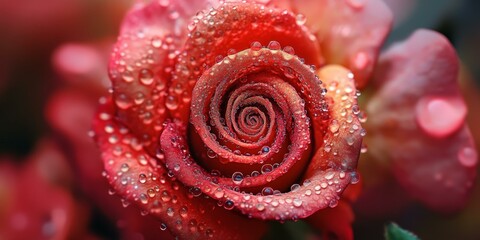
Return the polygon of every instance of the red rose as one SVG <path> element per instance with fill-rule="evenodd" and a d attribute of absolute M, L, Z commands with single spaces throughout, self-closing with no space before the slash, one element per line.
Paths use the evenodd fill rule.
<path fill-rule="evenodd" d="M 293 220 L 309 218 L 313 224 L 333 232 L 339 238 L 352 239 L 352 233 L 348 226 L 353 217 L 347 201 L 356 198 L 356 189 L 344 192 L 348 185 L 359 181 L 356 166 L 365 132 L 360 123 L 365 118 L 357 103 L 357 88 L 365 86 L 375 66 L 378 50 L 389 30 L 392 16 L 381 1 L 264 1 L 167 1 L 136 4 L 125 18 L 110 63 L 110 78 L 113 84 L 111 98 L 102 98 L 100 109 L 93 122 L 96 139 L 101 151 L 107 178 L 117 194 L 160 220 L 161 226 L 180 238 L 248 239 L 261 237 L 265 230 L 265 220 Z M 462 206 L 475 174 L 471 170 L 476 164 L 476 154 L 464 122 L 465 108 L 455 84 L 457 63 L 450 45 L 438 34 L 423 30 L 414 35 L 403 52 L 418 51 L 420 60 L 411 60 L 394 50 L 387 52 L 375 79 L 380 92 L 368 109 L 380 118 L 394 108 L 409 117 L 375 121 L 371 125 L 374 140 L 385 139 L 374 151 L 394 161 L 400 182 L 426 203 L 442 208 Z M 441 150 L 436 156 L 462 176 L 449 181 L 462 192 L 445 199 L 435 198 L 446 189 L 438 188 L 425 189 L 426 185 L 414 183 L 418 174 L 415 164 L 422 166 L 435 165 L 426 154 Z M 431 50 L 418 41 L 419 35 L 435 42 L 438 49 Z M 443 77 L 442 86 L 430 91 L 428 87 L 433 77 Z M 403 131 L 416 138 L 413 146 L 407 143 Z M 445 121 L 438 121 L 438 111 L 449 111 Z M 421 152 L 433 138 L 438 144 Z M 396 83 L 405 78 L 408 85 Z M 437 71 L 436 66 L 445 67 Z M 402 154 L 406 149 L 410 154 Z"/>

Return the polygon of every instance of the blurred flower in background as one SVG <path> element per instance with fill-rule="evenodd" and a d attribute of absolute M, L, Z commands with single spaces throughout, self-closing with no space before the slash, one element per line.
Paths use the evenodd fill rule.
<path fill-rule="evenodd" d="M 110 83 L 107 74 L 107 64 L 123 16 L 133 1 L 125 0 L 47 0 L 36 2 L 23 0 L 11 1 L 0 1 L 0 114 L 0 219 L 0 239 L 72 239 L 167 239 L 172 238 L 160 223 L 142 213 L 124 201 L 118 200 L 102 175 L 103 167 L 99 152 L 89 135 L 91 122 L 100 97 L 107 94 Z M 465 208 L 453 213 L 441 214 L 433 212 L 418 203 L 400 187 L 394 178 L 388 163 L 385 159 L 376 159 L 367 152 L 360 161 L 360 170 L 365 179 L 361 196 L 355 207 L 354 232 L 357 239 L 383 239 L 383 226 L 393 221 L 427 239 L 480 239 L 480 187 L 477 180 L 473 194 Z M 416 29 L 422 27 L 434 29 L 446 35 L 456 48 L 462 61 L 461 86 L 469 110 L 467 118 L 479 150 L 480 135 L 480 91 L 476 80 L 480 80 L 480 66 L 477 60 L 480 55 L 480 19 L 476 14 L 480 9 L 480 3 L 475 0 L 384 0 L 392 9 L 395 16 L 394 30 L 388 39 L 389 43 L 407 38 Z M 299 223 L 274 224 L 267 237 L 273 239 L 297 239 L 318 237 L 315 231 Z"/>

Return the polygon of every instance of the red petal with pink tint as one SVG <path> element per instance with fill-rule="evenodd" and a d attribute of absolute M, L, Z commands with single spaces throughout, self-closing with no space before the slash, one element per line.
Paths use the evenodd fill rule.
<path fill-rule="evenodd" d="M 97 141 L 100 146 L 108 180 L 118 194 L 123 197 L 125 203 L 134 203 L 141 208 L 143 213 L 153 215 L 161 221 L 160 227 L 169 229 L 174 235 L 181 238 L 196 239 L 214 238 L 219 239 L 256 239 L 263 234 L 265 227 L 263 223 L 240 216 L 233 212 L 227 211 L 210 199 L 204 198 L 194 198 L 199 192 L 193 188 L 187 188 L 181 183 L 175 180 L 159 160 L 164 158 L 163 154 L 158 151 L 156 158 L 149 155 L 142 147 L 139 140 L 124 127 L 112 119 L 113 107 L 111 103 L 102 105 L 94 124 Z"/>
<path fill-rule="evenodd" d="M 167 115 L 165 107 L 165 100 L 167 85 L 174 66 L 174 60 L 182 43 L 186 37 L 187 24 L 192 16 L 198 11 L 210 5 L 209 0 L 192 2 L 187 1 L 153 1 L 149 3 L 138 2 L 126 17 L 121 29 L 119 38 L 110 61 L 110 75 L 113 85 L 113 95 L 116 105 L 116 116 L 125 125 L 139 138 L 144 145 L 151 145 L 150 150 L 157 144 L 156 140 L 163 127 L 162 125 Z"/>
<path fill-rule="evenodd" d="M 375 77 L 376 83 L 381 87 L 369 104 L 368 109 L 370 115 L 375 117 L 369 120 L 372 136 L 373 153 L 380 157 L 387 157 L 392 160 L 396 177 L 406 190 L 433 209 L 446 212 L 457 210 L 464 206 L 476 175 L 477 155 L 470 132 L 465 124 L 466 107 L 461 96 L 457 83 L 459 64 L 455 51 L 446 38 L 435 32 L 427 30 L 418 30 L 407 40 L 390 48 L 380 59 L 379 70 Z"/>
<path fill-rule="evenodd" d="M 357 87 L 361 88 L 365 86 L 371 75 L 377 60 L 378 53 L 386 37 L 390 30 L 392 22 L 392 14 L 382 0 L 309 0 L 295 1 L 291 0 L 293 7 L 299 15 L 296 17 L 313 31 L 320 42 L 321 48 L 327 63 L 332 64 L 340 64 L 350 69 L 354 73 Z"/>

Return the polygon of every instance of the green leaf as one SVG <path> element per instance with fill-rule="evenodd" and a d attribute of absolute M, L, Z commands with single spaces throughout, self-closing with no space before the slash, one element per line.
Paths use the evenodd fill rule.
<path fill-rule="evenodd" d="M 386 240 L 421 240 L 416 235 L 408 231 L 403 229 L 400 227 L 395 223 L 391 223 L 387 225 L 385 229 L 385 236 Z"/>

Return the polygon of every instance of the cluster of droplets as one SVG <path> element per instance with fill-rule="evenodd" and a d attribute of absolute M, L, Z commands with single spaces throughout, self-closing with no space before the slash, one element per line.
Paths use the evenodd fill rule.
<path fill-rule="evenodd" d="M 97 118 L 101 123 L 103 133 L 90 133 L 91 137 L 101 136 L 100 141 L 112 146 L 107 148 L 109 152 L 104 152 L 105 156 L 111 156 L 103 160 L 107 166 L 102 175 L 108 179 L 116 189 L 108 192 L 112 195 L 118 193 L 123 197 L 128 197 L 121 199 L 122 205 L 127 208 L 131 202 L 138 202 L 142 209 L 141 214 L 146 215 L 150 214 L 158 216 L 166 216 L 165 221 L 169 221 L 168 226 L 182 232 L 187 229 L 192 233 L 200 233 L 209 238 L 213 238 L 215 232 L 207 223 L 195 217 L 205 213 L 205 209 L 199 208 L 193 204 L 183 205 L 181 203 L 189 202 L 186 200 L 195 196 L 191 190 L 186 196 L 183 192 L 183 186 L 165 169 L 163 165 L 157 163 L 157 159 L 163 159 L 164 155 L 160 150 L 157 154 L 155 159 L 145 152 L 138 139 L 130 133 L 128 129 L 114 122 L 113 116 L 104 110 L 98 113 Z M 167 223 L 160 223 L 160 230 L 167 230 Z M 108 104 L 106 99 L 102 98 L 100 101 L 102 105 Z"/>
<path fill-rule="evenodd" d="M 331 131 L 334 137 L 338 137 L 341 131 L 348 146 L 353 147 L 357 140 L 352 135 L 359 135 L 364 136 L 365 132 L 358 122 L 358 115 L 362 114 L 356 104 L 357 93 L 354 87 L 334 84 L 320 88 L 322 81 L 315 75 L 316 67 L 309 67 L 304 65 L 302 60 L 295 56 L 293 48 L 288 46 L 282 49 L 280 44 L 272 40 L 265 48 L 260 42 L 253 42 L 249 49 L 236 53 L 234 49 L 229 50 L 226 57 L 217 57 L 214 66 L 204 72 L 204 76 L 208 81 L 199 80 L 195 87 L 193 98 L 191 122 L 205 144 L 206 149 L 205 154 L 209 159 L 235 155 L 244 156 L 252 156 L 241 152 L 239 149 L 232 149 L 219 143 L 225 138 L 212 129 L 219 128 L 228 131 L 227 118 L 221 118 L 216 122 L 198 113 L 211 112 L 222 104 L 214 100 L 217 93 L 221 95 L 226 94 L 229 85 L 215 80 L 217 75 L 222 74 L 222 79 L 238 81 L 225 74 L 225 69 L 233 73 L 244 86 L 250 83 L 243 75 L 258 72 L 258 67 L 264 64 L 269 67 L 273 74 L 280 74 L 283 80 L 294 84 L 293 91 L 312 100 L 306 101 L 302 99 L 295 102 L 302 110 L 305 106 L 308 110 L 294 111 L 293 114 L 309 128 L 311 119 L 328 121 L 332 110 L 343 109 L 337 113 L 338 119 L 333 119 L 324 131 Z M 189 190 L 192 196 L 197 197 L 204 194 L 218 201 L 218 205 L 230 210 L 235 207 L 247 215 L 268 219 L 286 220 L 295 219 L 307 215 L 309 211 L 315 211 L 321 206 L 335 207 L 338 202 L 339 195 L 348 183 L 355 183 L 359 181 L 358 175 L 352 168 L 352 162 L 357 159 L 344 159 L 341 166 L 332 165 L 330 169 L 346 169 L 339 171 L 326 171 L 307 180 L 302 185 L 296 184 L 291 185 L 289 192 L 283 193 L 265 184 L 275 179 L 269 177 L 278 168 L 285 174 L 291 166 L 281 167 L 286 161 L 273 164 L 263 163 L 258 171 L 254 171 L 249 174 L 238 171 L 228 174 L 218 170 L 205 171 L 197 164 L 192 155 L 182 147 L 182 137 L 176 137 L 171 139 L 172 148 L 178 148 L 179 155 L 174 158 L 185 161 L 177 165 L 168 166 L 184 184 L 191 186 Z M 314 78 L 309 83 L 314 83 L 321 95 L 314 98 L 306 76 L 300 75 L 294 66 L 289 67 L 294 62 L 307 69 L 304 73 L 310 73 Z M 301 151 L 311 148 L 310 135 L 301 131 L 291 141 L 299 137 L 307 141 L 300 143 L 292 143 L 287 152 L 292 150 L 292 146 Z M 335 109 L 330 108 L 324 98 L 328 91 L 335 93 Z M 276 150 L 274 146 L 260 145 L 259 155 L 264 155 Z M 341 158 L 341 149 L 328 140 L 323 144 L 331 146 L 337 158 Z M 201 101 L 196 101 L 198 96 L 208 95 L 210 86 L 211 83 L 215 89 L 213 93 Z M 248 192 L 248 186 L 264 186 L 256 193 Z M 353 76 L 349 75 L 345 81 L 353 84 Z M 254 185 L 246 184 L 253 179 L 258 179 Z M 214 103 L 212 109 L 205 101 Z M 270 81 L 271 85 L 275 88 L 276 81 Z M 216 86 L 224 86 L 223 90 L 218 90 Z M 243 66 L 249 60 L 252 65 Z M 195 95 L 195 91 L 198 91 L 204 95 Z M 198 121 L 206 125 L 198 127 Z M 261 121 L 254 119 L 252 124 Z M 293 163 L 300 159 L 292 159 Z M 298 122 L 293 125 L 298 128 Z M 195 111 L 204 108 L 207 110 Z M 233 155 L 228 155 L 229 150 Z"/>

